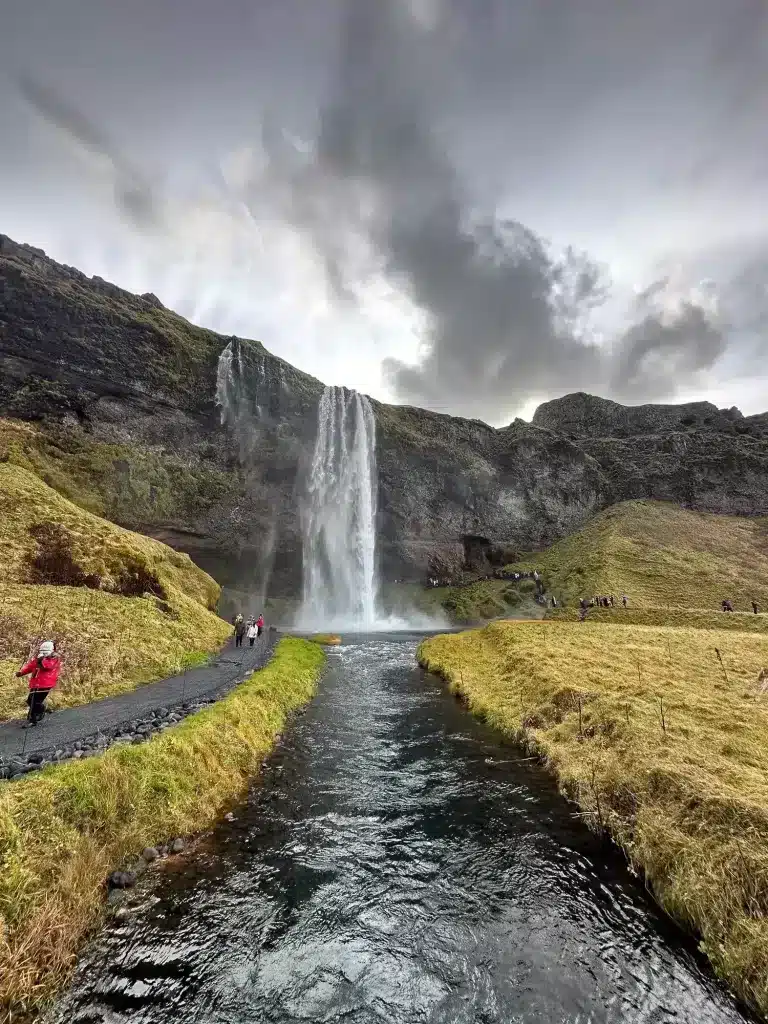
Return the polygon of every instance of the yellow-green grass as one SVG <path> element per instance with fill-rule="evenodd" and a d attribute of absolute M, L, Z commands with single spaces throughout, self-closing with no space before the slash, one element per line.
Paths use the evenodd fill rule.
<path fill-rule="evenodd" d="M 221 701 L 144 744 L 114 748 L 100 756 L 49 768 L 23 780 L 0 784 L 0 1007 L 8 1014 L 39 1008 L 70 975 L 80 943 L 101 919 L 104 909 L 104 882 L 109 872 L 149 845 L 210 826 L 225 803 L 242 793 L 285 723 L 289 712 L 311 699 L 326 656 L 318 645 L 292 638 L 281 639 L 271 663 Z"/>
<path fill-rule="evenodd" d="M 322 646 L 337 646 L 342 643 L 342 639 L 340 636 L 333 634 L 328 633 L 324 634 L 315 634 L 307 638 L 311 641 Z"/>
<path fill-rule="evenodd" d="M 768 633 L 768 614 L 756 614 L 744 612 L 725 613 L 718 611 L 672 608 L 623 608 L 620 604 L 611 609 L 595 607 L 588 611 L 588 622 L 623 625 L 668 626 L 701 629 L 712 629 Z M 546 620 L 563 621 L 578 621 L 580 612 L 576 606 L 568 608 L 549 609 L 546 614 Z"/>
<path fill-rule="evenodd" d="M 407 616 L 408 610 L 414 610 L 462 625 L 480 624 L 496 618 L 512 616 L 527 616 L 540 617 L 544 610 L 533 601 L 532 596 L 535 586 L 531 580 L 515 581 L 491 579 L 478 581 L 464 586 L 440 587 L 426 587 L 416 584 L 389 584 L 384 587 L 382 596 L 385 609 L 396 615 L 401 614 Z"/>
<path fill-rule="evenodd" d="M 749 611 L 752 599 L 768 612 L 768 520 L 692 512 L 668 503 L 638 500 L 617 504 L 599 514 L 584 528 L 542 552 L 524 557 L 509 569 L 541 569 L 549 592 L 573 605 L 582 597 L 627 593 L 632 607 L 719 609 L 723 599 L 731 599 L 738 610 Z"/>
<path fill-rule="evenodd" d="M 0 599 L 0 719 L 22 714 L 27 682 L 15 679 L 15 672 L 43 638 L 55 639 L 63 654 L 62 680 L 51 703 L 66 706 L 81 704 L 181 670 L 221 646 L 232 628 L 214 613 L 220 590 L 214 580 L 195 565 L 188 556 L 148 538 L 119 527 L 74 505 L 29 471 L 10 463 L 0 463 L 0 573 L 3 583 Z M 140 564 L 155 576 L 167 594 L 164 602 L 151 595 L 127 598 L 104 590 L 30 583 L 30 558 L 38 550 L 29 528 L 48 521 L 62 526 L 68 533 L 73 558 L 84 572 L 99 574 L 103 587 L 115 586 L 126 564 Z"/>
<path fill-rule="evenodd" d="M 612 833 L 647 880 L 659 903 L 681 924 L 702 937 L 702 947 L 719 973 L 745 1001 L 768 1013 L 768 695 L 760 692 L 768 673 L 768 638 L 755 632 L 547 621 L 541 624 L 494 623 L 482 630 L 429 639 L 420 646 L 420 663 L 448 679 L 452 688 L 464 694 L 472 710 L 497 728 L 538 750 L 558 776 L 563 791 L 581 805 L 589 822 Z"/>

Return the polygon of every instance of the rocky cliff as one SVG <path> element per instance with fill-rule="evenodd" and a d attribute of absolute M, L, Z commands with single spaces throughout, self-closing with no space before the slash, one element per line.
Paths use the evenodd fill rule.
<path fill-rule="evenodd" d="M 296 593 L 301 573 L 299 506 L 314 439 L 321 383 L 267 352 L 259 343 L 223 337 L 190 324 L 149 295 L 137 296 L 48 259 L 44 253 L 0 236 L 0 415 L 7 418 L 0 433 L 0 457 L 34 465 L 49 482 L 85 507 L 186 550 L 223 583 L 270 578 L 272 593 Z M 481 537 L 505 555 L 544 545 L 576 528 L 604 506 L 629 497 L 654 497 L 708 510 L 746 514 L 768 514 L 768 416 L 748 417 L 704 403 L 627 408 L 590 395 L 571 395 L 539 407 L 531 424 L 518 420 L 502 429 L 418 409 L 373 403 L 377 424 L 380 553 L 384 573 L 389 579 L 420 575 L 433 565 L 458 565 Z"/>

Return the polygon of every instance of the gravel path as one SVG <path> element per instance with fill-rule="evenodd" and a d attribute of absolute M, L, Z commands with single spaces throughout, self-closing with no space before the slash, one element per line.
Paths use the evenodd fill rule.
<path fill-rule="evenodd" d="M 0 725 L 0 760 L 47 752 L 66 747 L 97 733 L 111 733 L 123 726 L 152 714 L 159 709 L 171 709 L 200 700 L 222 695 L 244 680 L 256 669 L 262 667 L 270 658 L 277 639 L 276 633 L 270 630 L 251 649 L 249 645 L 236 649 L 232 640 L 210 664 L 164 680 L 141 686 L 130 692 L 74 708 L 55 711 L 34 728 L 22 729 L 23 720 L 13 720 Z M 20 686 L 20 703 L 27 694 Z"/>

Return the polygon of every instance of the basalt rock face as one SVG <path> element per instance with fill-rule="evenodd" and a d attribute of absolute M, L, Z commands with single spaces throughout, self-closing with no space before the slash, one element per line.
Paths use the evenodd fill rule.
<path fill-rule="evenodd" d="M 151 295 L 137 296 L 48 259 L 43 253 L 0 236 L 0 416 L 36 423 L 38 443 L 56 466 L 49 482 L 66 489 L 113 520 L 185 550 L 220 581 L 261 593 L 266 578 L 272 594 L 297 594 L 301 577 L 300 506 L 315 438 L 321 383 L 268 353 L 259 343 L 223 337 L 185 322 Z M 580 393 L 541 405 L 530 424 L 519 420 L 502 429 L 418 409 L 373 403 L 377 426 L 380 557 L 386 578 L 419 577 L 431 568 L 460 566 L 469 548 L 486 540 L 507 555 L 539 547 L 579 527 L 598 510 L 616 501 L 640 497 L 670 500 L 707 510 L 745 514 L 768 514 L 768 416 L 746 417 L 707 404 L 628 407 Z M 16 441 L 1 457 L 24 458 Z"/>

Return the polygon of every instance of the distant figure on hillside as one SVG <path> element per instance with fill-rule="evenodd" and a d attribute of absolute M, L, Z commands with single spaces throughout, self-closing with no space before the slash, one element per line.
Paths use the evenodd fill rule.
<path fill-rule="evenodd" d="M 556 608 L 558 607 L 558 603 L 556 597 L 553 595 L 551 599 L 551 604 L 552 608 Z"/>
<path fill-rule="evenodd" d="M 610 595 L 610 606 L 612 609 L 615 605 L 615 597 L 614 595 Z"/>
<path fill-rule="evenodd" d="M 247 636 L 249 640 L 249 646 L 253 647 L 255 641 L 257 637 L 258 633 L 257 627 L 255 623 L 251 622 L 248 628 L 247 632 Z"/>
<path fill-rule="evenodd" d="M 628 597 L 626 594 L 622 595 L 622 604 L 625 609 L 628 607 Z"/>
<path fill-rule="evenodd" d="M 753 612 L 754 614 L 758 614 L 759 612 L 759 607 L 755 601 L 753 600 L 751 603 Z"/>
<path fill-rule="evenodd" d="M 733 612 L 734 609 L 730 600 L 722 600 L 722 612 Z"/>
<path fill-rule="evenodd" d="M 49 693 L 57 684 L 61 665 L 61 661 L 52 641 L 44 641 L 40 646 L 37 658 L 32 659 L 16 673 L 17 679 L 30 674 L 27 702 L 29 708 L 26 728 L 30 726 L 36 726 L 45 714 L 44 704 Z"/>
<path fill-rule="evenodd" d="M 235 636 L 235 646 L 238 647 L 242 646 L 243 638 L 246 631 L 246 626 L 242 614 L 238 614 L 233 621 L 234 621 Z"/>
<path fill-rule="evenodd" d="M 257 630 L 257 637 L 261 637 L 264 627 L 264 620 L 263 613 L 260 613 L 258 618 L 256 622 Z"/>

